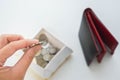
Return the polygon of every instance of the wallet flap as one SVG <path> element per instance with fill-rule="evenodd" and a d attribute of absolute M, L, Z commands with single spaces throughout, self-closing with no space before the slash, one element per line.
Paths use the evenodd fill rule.
<path fill-rule="evenodd" d="M 106 49 L 104 44 L 97 29 L 96 26 L 97 28 L 97 26 L 94 21 L 90 13 L 91 11 L 91 9 L 89 8 L 87 8 L 84 13 L 85 16 L 87 17 L 88 23 L 89 24 L 92 31 L 96 39 L 97 46 L 99 47 L 100 51 L 100 52 L 97 56 L 98 63 L 99 62 L 101 62 L 106 52 Z"/>
<path fill-rule="evenodd" d="M 105 44 L 109 49 L 111 54 L 113 54 L 115 50 L 116 46 L 117 48 L 118 42 L 115 38 L 104 25 L 97 17 L 94 12 L 90 9 L 89 11 L 91 15 L 93 22 L 94 20 L 94 24 L 95 24 L 98 31 L 100 35 L 100 36 Z"/>
<path fill-rule="evenodd" d="M 99 50 L 95 40 L 95 38 L 91 29 L 90 26 L 89 26 L 85 15 L 83 15 L 82 20 L 80 27 L 79 35 L 79 39 L 81 43 L 82 48 L 84 55 L 86 61 L 88 66 L 89 66 L 92 61 L 94 58 L 95 57 L 97 57 L 95 56 L 99 54 Z"/>

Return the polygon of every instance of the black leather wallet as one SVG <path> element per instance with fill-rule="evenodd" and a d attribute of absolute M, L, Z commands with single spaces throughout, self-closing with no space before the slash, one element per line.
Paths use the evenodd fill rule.
<path fill-rule="evenodd" d="M 112 54 L 114 53 L 116 46 L 117 48 L 118 42 L 108 30 L 97 17 L 93 11 L 91 10 L 93 9 L 87 8 L 86 10 L 85 8 L 83 15 L 80 27 L 79 34 L 79 40 L 80 40 L 83 51 L 87 64 L 87 65 L 91 65 L 90 64 L 95 57 L 97 57 L 97 61 L 100 62 L 101 62 L 106 52 L 107 51 Z"/>

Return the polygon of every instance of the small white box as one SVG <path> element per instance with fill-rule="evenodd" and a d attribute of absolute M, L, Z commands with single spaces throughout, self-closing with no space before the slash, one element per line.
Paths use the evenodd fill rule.
<path fill-rule="evenodd" d="M 55 54 L 55 55 L 46 66 L 45 68 L 44 66 L 44 68 L 37 64 L 37 62 L 35 59 L 33 62 L 31 65 L 31 66 L 35 72 L 43 78 L 49 78 L 56 70 L 65 60 L 66 58 L 67 60 L 67 56 L 68 58 L 73 51 L 60 41 L 54 37 L 51 33 L 47 32 L 45 29 L 41 29 L 39 33 L 35 36 L 35 39 L 39 39 L 39 37 L 41 34 L 45 34 L 47 36 L 48 40 L 48 42 L 49 42 L 54 46 L 60 50 Z"/>

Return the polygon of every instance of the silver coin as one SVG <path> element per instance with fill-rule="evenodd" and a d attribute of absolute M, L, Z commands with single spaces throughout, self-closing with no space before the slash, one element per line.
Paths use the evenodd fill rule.
<path fill-rule="evenodd" d="M 39 37 L 39 41 L 44 41 L 48 42 L 48 39 L 46 35 L 45 34 L 41 34 Z"/>
<path fill-rule="evenodd" d="M 46 41 L 40 41 L 43 43 L 40 45 L 45 46 L 49 43 Z"/>
<path fill-rule="evenodd" d="M 49 54 L 48 50 L 47 50 L 44 48 L 42 49 L 40 54 L 44 56 L 44 55 Z"/>
<path fill-rule="evenodd" d="M 48 42 L 46 45 L 42 45 L 42 49 L 43 48 L 47 49 L 50 45 Z"/>
<path fill-rule="evenodd" d="M 44 60 L 49 62 L 52 58 L 53 56 L 49 54 L 47 54 L 43 56 L 43 58 Z"/>
<path fill-rule="evenodd" d="M 49 48 L 49 52 L 51 55 L 55 55 L 57 51 L 58 50 L 54 47 L 49 47 L 48 50 Z"/>
<path fill-rule="evenodd" d="M 36 60 L 37 64 L 43 68 L 45 68 L 48 63 L 44 60 L 42 55 L 38 55 L 40 56 L 36 56 Z"/>
<path fill-rule="evenodd" d="M 44 46 L 48 44 L 48 39 L 46 35 L 45 34 L 41 34 L 39 37 L 39 41 L 42 42 L 42 46 Z"/>

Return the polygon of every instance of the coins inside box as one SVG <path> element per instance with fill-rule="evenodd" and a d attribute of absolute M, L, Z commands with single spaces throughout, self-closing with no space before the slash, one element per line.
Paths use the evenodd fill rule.
<path fill-rule="evenodd" d="M 41 46 L 42 46 L 42 49 L 37 53 L 36 57 L 36 61 L 38 65 L 44 68 L 47 66 L 47 65 L 56 54 L 58 52 L 58 48 L 54 47 L 48 40 L 47 36 L 45 34 L 41 34 L 39 37 L 39 41 L 43 43 Z"/>

